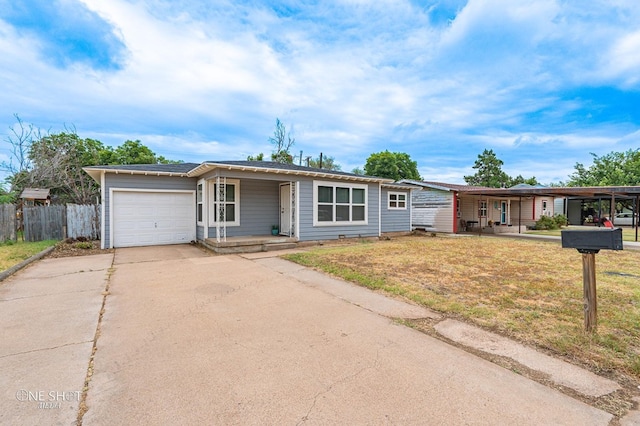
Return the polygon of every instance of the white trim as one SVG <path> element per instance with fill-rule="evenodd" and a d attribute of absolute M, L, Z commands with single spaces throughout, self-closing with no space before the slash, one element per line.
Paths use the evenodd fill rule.
<path fill-rule="evenodd" d="M 382 210 L 381 206 L 382 204 L 382 195 L 383 193 L 382 188 L 382 184 L 380 183 L 378 188 L 379 192 L 379 196 L 378 221 L 378 235 L 381 236 L 382 234 Z"/>
<path fill-rule="evenodd" d="M 105 249 L 105 239 L 106 235 L 105 230 L 105 225 L 106 205 L 105 207 L 106 200 L 105 193 L 106 189 L 105 180 L 105 172 L 101 172 L 100 178 L 101 192 L 101 249 Z M 109 203 L 111 204 L 111 199 L 109 199 Z"/>
<path fill-rule="evenodd" d="M 296 241 L 300 241 L 300 229 L 301 231 L 300 222 L 300 209 L 301 211 L 300 204 L 300 181 L 297 181 L 293 183 L 296 185 L 296 189 L 295 193 L 296 197 L 296 209 L 295 213 L 296 215 L 296 219 L 294 227 L 294 236 L 296 240 Z"/>
<path fill-rule="evenodd" d="M 128 192 L 151 193 L 190 193 L 192 196 L 192 204 L 195 203 L 196 195 L 195 190 L 172 190 L 152 189 L 130 188 L 123 188 L 111 187 L 109 190 L 109 223 L 110 225 L 109 248 L 114 248 L 114 243 L 113 208 L 113 192 Z M 194 239 L 197 238 L 197 227 L 195 219 L 193 222 L 193 231 Z"/>
<path fill-rule="evenodd" d="M 196 221 L 197 225 L 205 227 L 205 218 L 208 216 L 205 216 L 205 207 L 206 199 L 205 195 L 206 189 L 206 183 L 204 179 L 199 179 L 196 184 Z M 198 204 L 202 204 L 201 218 L 198 221 Z M 202 201 L 198 202 L 198 187 L 202 185 L 201 194 L 201 200 Z"/>
<path fill-rule="evenodd" d="M 368 225 L 369 193 L 369 188 L 367 184 L 361 184 L 331 181 L 319 181 L 313 180 L 313 202 L 312 206 L 313 212 L 313 226 L 355 226 Z M 337 188 L 348 188 L 350 196 L 349 209 L 351 215 L 353 205 L 352 202 L 352 189 L 364 189 L 364 220 L 360 221 L 336 221 L 336 198 L 335 189 Z M 333 187 L 333 199 L 332 203 L 333 209 L 333 221 L 318 221 L 318 187 L 320 186 Z"/>
<path fill-rule="evenodd" d="M 225 226 L 232 227 L 240 226 L 240 211 L 241 207 L 240 192 L 240 179 L 225 178 L 226 180 L 226 185 L 235 185 L 234 196 L 235 200 L 233 203 L 235 207 L 235 220 L 231 222 L 224 222 Z M 210 196 L 210 190 L 215 191 L 216 178 L 212 179 L 207 179 L 207 192 Z M 211 220 L 217 216 L 208 216 L 206 224 L 210 227 L 216 226 L 217 221 Z M 211 207 L 212 201 L 215 205 L 215 197 L 213 198 L 209 197 L 208 202 L 208 206 Z M 216 215 L 219 210 L 213 205 L 213 209 Z M 209 207 L 209 213 L 211 210 Z"/>
<path fill-rule="evenodd" d="M 390 210 L 405 210 L 407 209 L 408 199 L 408 192 L 388 191 L 387 194 L 387 209 Z M 398 196 L 403 195 L 404 197 L 404 207 L 391 207 L 391 201 L 392 203 L 391 196 L 393 195 Z M 395 201 L 397 205 L 401 202 L 397 197 Z"/>

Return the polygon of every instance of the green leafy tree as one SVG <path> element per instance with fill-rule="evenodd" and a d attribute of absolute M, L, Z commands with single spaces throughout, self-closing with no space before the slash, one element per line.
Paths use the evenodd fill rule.
<path fill-rule="evenodd" d="M 420 180 L 421 178 L 418 170 L 416 161 L 412 161 L 409 155 L 405 153 L 392 152 L 386 151 L 371 154 L 368 158 L 364 167 L 364 173 L 370 176 L 374 176 L 392 179 L 396 181 L 403 179 Z"/>
<path fill-rule="evenodd" d="M 603 156 L 598 156 L 592 152 L 593 162 L 591 166 L 586 167 L 581 163 L 576 163 L 574 173 L 570 175 L 569 180 L 565 185 L 568 186 L 633 186 L 640 185 L 640 149 L 637 149 L 624 152 L 612 152 Z"/>
<path fill-rule="evenodd" d="M 353 169 L 352 168 L 351 173 L 358 175 L 365 175 L 364 170 L 358 167 L 357 167 Z"/>
<path fill-rule="evenodd" d="M 276 121 L 276 128 L 272 137 L 269 138 L 269 141 L 274 147 L 271 157 L 272 161 L 288 164 L 293 164 L 293 157 L 290 152 L 291 148 L 295 142 L 295 138 L 292 138 L 290 132 L 287 132 L 284 124 L 277 118 Z"/>
<path fill-rule="evenodd" d="M 97 164 L 112 165 L 147 164 L 166 164 L 179 163 L 180 161 L 167 160 L 164 156 L 159 156 L 148 147 L 143 144 L 139 139 L 134 141 L 128 140 L 121 145 L 115 148 L 107 147 L 103 148 L 100 153 L 100 162 Z"/>
<path fill-rule="evenodd" d="M 477 170 L 476 174 L 469 176 L 464 176 L 465 182 L 470 185 L 477 186 L 493 187 L 497 188 L 509 186 L 510 180 L 509 176 L 502 170 L 503 162 L 502 160 L 498 159 L 494 151 L 485 149 L 482 154 L 478 155 L 478 158 L 472 168 Z"/>
<path fill-rule="evenodd" d="M 327 170 L 340 171 L 342 166 L 336 163 L 334 157 L 328 156 L 322 156 L 322 163 L 320 163 L 320 157 L 313 159 L 309 159 L 308 165 L 309 167 L 320 168 Z"/>
<path fill-rule="evenodd" d="M 60 202 L 69 202 L 82 204 L 94 202 L 99 192 L 97 184 L 81 168 L 99 164 L 101 153 L 104 149 L 103 143 L 93 139 L 82 139 L 74 132 L 62 132 L 55 134 L 49 134 L 32 143 L 28 154 L 34 168 L 28 172 L 28 184 L 31 186 L 51 189 L 53 195 L 57 197 Z"/>
<path fill-rule="evenodd" d="M 260 153 L 254 156 L 252 155 L 247 156 L 247 161 L 264 161 L 264 154 L 262 153 Z"/>
<path fill-rule="evenodd" d="M 521 175 L 514 177 L 510 176 L 502 170 L 504 162 L 497 157 L 494 151 L 485 149 L 482 154 L 479 154 L 477 159 L 474 164 L 473 168 L 477 170 L 476 174 L 469 176 L 464 176 L 465 182 L 470 185 L 498 188 L 505 187 L 511 187 L 518 184 L 538 185 L 539 183 L 535 177 L 525 178 Z"/>
<path fill-rule="evenodd" d="M 519 175 L 514 178 L 510 178 L 509 180 L 508 187 L 514 186 L 520 184 L 526 184 L 534 186 L 539 185 L 539 183 L 535 177 L 536 176 L 526 179 L 521 175 Z"/>

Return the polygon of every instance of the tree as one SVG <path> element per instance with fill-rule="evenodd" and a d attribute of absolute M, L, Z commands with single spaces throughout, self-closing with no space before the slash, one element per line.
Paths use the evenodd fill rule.
<path fill-rule="evenodd" d="M 247 161 L 264 161 L 264 154 L 262 153 L 260 153 L 254 156 L 251 155 L 247 156 Z"/>
<path fill-rule="evenodd" d="M 100 153 L 100 161 L 96 164 L 111 165 L 148 164 L 166 164 L 179 163 L 180 161 L 167 160 L 164 156 L 159 156 L 148 147 L 142 144 L 140 140 L 132 141 L 128 140 L 114 149 L 110 147 L 104 147 Z"/>
<path fill-rule="evenodd" d="M 28 180 L 28 173 L 31 168 L 31 161 L 29 157 L 29 151 L 34 139 L 40 139 L 40 130 L 36 128 L 33 124 L 25 124 L 20 118 L 18 114 L 14 114 L 17 123 L 10 128 L 10 134 L 5 140 L 10 146 L 10 156 L 9 161 L 3 161 L 0 165 L 0 169 L 10 175 L 4 180 L 9 186 L 9 190 L 4 192 L 2 196 L 5 202 L 13 202 L 20 194 L 26 185 Z"/>
<path fill-rule="evenodd" d="M 485 149 L 482 154 L 478 155 L 478 158 L 472 168 L 477 170 L 476 174 L 469 176 L 464 176 L 465 182 L 470 185 L 477 186 L 493 187 L 497 188 L 509 186 L 510 178 L 502 169 L 503 161 L 497 158 L 496 154 L 491 150 Z"/>
<path fill-rule="evenodd" d="M 390 152 L 386 149 L 384 152 L 374 153 L 369 156 L 364 167 L 364 173 L 370 176 L 374 176 L 392 179 L 396 181 L 403 179 L 420 180 L 421 178 L 417 168 L 417 162 L 411 160 L 410 156 L 406 153 Z"/>
<path fill-rule="evenodd" d="M 623 152 L 612 152 L 603 156 L 598 156 L 592 152 L 593 164 L 587 168 L 582 163 L 576 163 L 574 173 L 570 175 L 569 180 L 565 185 L 568 186 L 633 186 L 640 185 L 640 149 L 634 149 Z"/>
<path fill-rule="evenodd" d="M 361 168 L 357 167 L 353 169 L 352 169 L 351 173 L 355 174 L 356 175 L 363 175 L 365 174 L 363 170 Z"/>
<path fill-rule="evenodd" d="M 272 152 L 271 159 L 276 162 L 289 164 L 293 164 L 293 157 L 290 152 L 291 147 L 294 145 L 296 139 L 291 137 L 290 132 L 287 132 L 284 124 L 277 118 L 276 121 L 276 128 L 273 136 L 269 138 L 269 142 L 274 146 L 274 151 Z"/>
<path fill-rule="evenodd" d="M 310 158 L 308 162 L 309 167 L 319 168 L 327 170 L 340 171 L 342 166 L 336 163 L 334 157 L 330 156 L 322 156 L 322 163 L 319 156 L 315 159 Z"/>
<path fill-rule="evenodd" d="M 536 176 L 526 179 L 521 175 L 519 175 L 514 178 L 510 177 L 508 185 L 508 187 L 511 187 L 520 184 L 527 184 L 533 186 L 539 185 L 539 183 L 535 177 Z"/>
<path fill-rule="evenodd" d="M 28 174 L 28 185 L 51 189 L 53 195 L 57 196 L 58 201 L 82 204 L 94 202 L 99 192 L 98 187 L 91 177 L 83 171 L 82 167 L 100 164 L 101 153 L 105 148 L 101 142 L 93 139 L 82 139 L 74 132 L 63 132 L 56 134 L 49 134 L 32 143 L 29 152 L 29 157 L 34 167 Z"/>

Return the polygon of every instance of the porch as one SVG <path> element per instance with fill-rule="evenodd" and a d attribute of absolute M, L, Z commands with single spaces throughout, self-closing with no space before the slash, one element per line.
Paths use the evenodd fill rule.
<path fill-rule="evenodd" d="M 217 242 L 216 238 L 207 238 L 201 243 L 207 248 L 219 254 L 246 253 L 281 250 L 296 248 L 298 244 L 296 238 L 284 236 L 262 235 L 248 236 L 226 237 L 226 241 Z"/>

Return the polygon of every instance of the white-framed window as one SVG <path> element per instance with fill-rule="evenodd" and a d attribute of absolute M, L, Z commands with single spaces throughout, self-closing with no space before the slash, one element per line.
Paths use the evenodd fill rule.
<path fill-rule="evenodd" d="M 196 199 L 196 218 L 198 225 L 203 225 L 204 219 L 204 192 L 205 180 L 199 180 L 197 184 Z"/>
<path fill-rule="evenodd" d="M 313 208 L 313 222 L 314 226 L 332 225 L 367 224 L 368 218 L 367 212 L 368 208 L 368 197 L 367 193 L 368 189 L 367 185 L 359 184 L 317 181 L 314 181 Z"/>
<path fill-rule="evenodd" d="M 388 192 L 388 209 L 393 210 L 406 210 L 407 206 L 407 193 L 397 192 Z"/>
<path fill-rule="evenodd" d="M 479 201 L 479 217 L 487 217 L 487 201 L 485 200 L 481 201 Z"/>
<path fill-rule="evenodd" d="M 226 179 L 224 203 L 225 217 L 225 226 L 240 226 L 240 181 L 236 179 Z M 208 194 L 209 216 L 209 226 L 215 226 L 218 219 L 219 211 L 219 190 L 215 179 L 213 179 L 208 181 Z"/>

